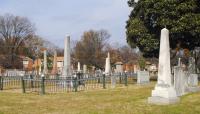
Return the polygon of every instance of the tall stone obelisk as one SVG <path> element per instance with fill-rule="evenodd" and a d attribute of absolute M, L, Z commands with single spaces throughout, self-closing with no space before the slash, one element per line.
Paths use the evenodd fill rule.
<path fill-rule="evenodd" d="M 58 52 L 54 51 L 54 56 L 53 63 L 53 67 L 51 73 L 51 74 L 56 75 L 57 73 L 57 53 Z"/>
<path fill-rule="evenodd" d="M 159 59 L 158 76 L 158 80 L 154 90 L 152 90 L 152 97 L 150 97 L 148 98 L 148 102 L 154 104 L 171 104 L 175 103 L 179 101 L 179 98 L 178 98 L 175 90 L 173 86 L 171 80 L 172 82 L 172 77 L 170 63 L 170 55 L 169 38 L 169 31 L 165 28 L 161 30 L 160 48 Z"/>
<path fill-rule="evenodd" d="M 106 59 L 105 69 L 105 73 L 108 74 L 112 73 L 111 72 L 110 57 L 110 53 L 108 53 L 108 55 Z"/>
<path fill-rule="evenodd" d="M 47 53 L 46 48 L 43 53 L 44 55 L 44 63 L 43 61 L 44 65 L 43 73 L 45 76 L 48 72 L 47 65 Z"/>
<path fill-rule="evenodd" d="M 64 45 L 65 43 L 64 48 L 64 62 L 63 73 L 63 77 L 69 77 L 71 74 L 71 70 L 70 55 L 70 36 L 68 36 L 65 38 Z"/>
<path fill-rule="evenodd" d="M 82 71 L 81 70 L 80 66 L 80 62 L 78 62 L 77 69 L 78 72 Z"/>

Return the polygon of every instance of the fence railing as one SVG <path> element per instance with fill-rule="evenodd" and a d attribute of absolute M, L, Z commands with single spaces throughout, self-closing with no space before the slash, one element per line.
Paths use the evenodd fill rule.
<path fill-rule="evenodd" d="M 68 92 L 73 92 L 89 90 L 103 89 L 110 88 L 111 86 L 111 77 L 115 77 L 116 79 L 116 85 L 119 86 L 126 86 L 129 84 L 133 84 L 137 81 L 134 81 L 136 74 L 120 73 L 115 73 L 117 74 L 105 75 L 93 75 L 95 76 L 90 75 L 78 74 L 75 76 L 68 77 L 64 78 L 54 77 L 56 78 L 46 78 L 42 77 L 40 78 L 36 78 L 30 75 L 31 76 L 10 76 L 8 77 L 4 76 L 0 76 L 0 90 L 17 89 L 21 90 L 24 93 L 28 93 L 47 94 L 57 93 Z"/>

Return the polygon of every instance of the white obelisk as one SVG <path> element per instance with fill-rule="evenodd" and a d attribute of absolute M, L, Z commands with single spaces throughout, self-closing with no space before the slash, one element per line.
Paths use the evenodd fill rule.
<path fill-rule="evenodd" d="M 158 80 L 154 90 L 152 90 L 152 97 L 149 97 L 148 100 L 149 103 L 158 104 L 170 104 L 175 103 L 179 101 L 179 98 L 178 98 L 175 90 L 173 86 L 172 85 L 171 81 L 172 81 L 170 62 L 170 55 L 169 38 L 169 31 L 165 28 L 161 30 L 160 48 L 159 59 L 158 76 Z"/>
<path fill-rule="evenodd" d="M 44 65 L 43 73 L 45 76 L 48 72 L 47 65 L 47 53 L 46 48 L 43 53 L 44 55 L 44 63 L 43 61 Z"/>
<path fill-rule="evenodd" d="M 105 70 L 105 74 L 110 74 L 111 72 L 110 57 L 110 53 L 108 53 L 108 55 L 106 59 Z"/>
<path fill-rule="evenodd" d="M 64 45 L 65 43 L 64 50 L 64 62 L 63 73 L 63 77 L 69 77 L 71 73 L 70 57 L 70 36 L 67 36 L 65 39 Z"/>
<path fill-rule="evenodd" d="M 77 69 L 78 72 L 82 71 L 81 70 L 80 66 L 80 62 L 78 62 Z"/>

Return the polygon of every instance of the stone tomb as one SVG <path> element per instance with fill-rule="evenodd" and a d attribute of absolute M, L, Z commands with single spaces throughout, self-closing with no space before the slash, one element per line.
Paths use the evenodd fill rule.
<path fill-rule="evenodd" d="M 146 84 L 150 82 L 149 80 L 150 80 L 149 72 L 147 71 L 138 71 L 137 74 L 137 84 Z"/>

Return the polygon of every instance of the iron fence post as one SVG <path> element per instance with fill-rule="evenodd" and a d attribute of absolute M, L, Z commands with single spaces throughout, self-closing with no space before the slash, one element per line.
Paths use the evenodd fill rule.
<path fill-rule="evenodd" d="M 45 86 L 44 81 L 45 83 L 45 77 L 41 77 L 41 95 L 44 95 L 45 93 Z"/>
<path fill-rule="evenodd" d="M 124 79 L 125 83 L 125 86 L 128 86 L 128 80 L 126 72 L 125 74 L 125 81 Z"/>
<path fill-rule="evenodd" d="M 3 90 L 3 79 L 1 75 L 0 78 L 0 90 Z"/>
<path fill-rule="evenodd" d="M 74 80 L 74 87 L 76 93 L 78 90 L 78 84 L 77 77 L 75 77 Z"/>
<path fill-rule="evenodd" d="M 33 88 L 33 75 L 30 75 L 31 83 L 31 88 Z"/>
<path fill-rule="evenodd" d="M 23 77 L 21 77 L 22 90 L 22 94 L 23 93 L 27 92 L 25 90 L 25 81 Z"/>
<path fill-rule="evenodd" d="M 105 78 L 105 74 L 103 74 L 103 81 L 102 79 L 103 83 L 103 89 L 106 89 L 106 83 L 104 82 L 106 82 Z"/>

